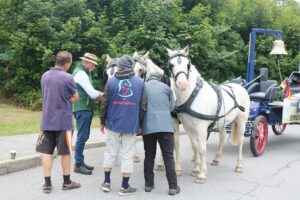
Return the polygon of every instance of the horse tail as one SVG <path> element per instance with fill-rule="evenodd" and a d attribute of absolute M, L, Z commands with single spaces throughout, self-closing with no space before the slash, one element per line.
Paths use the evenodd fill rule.
<path fill-rule="evenodd" d="M 231 143 L 234 145 L 238 145 L 239 138 L 239 134 L 237 128 L 238 130 L 238 126 L 236 122 L 234 121 L 233 120 L 232 124 L 231 128 L 232 127 L 231 139 Z"/>

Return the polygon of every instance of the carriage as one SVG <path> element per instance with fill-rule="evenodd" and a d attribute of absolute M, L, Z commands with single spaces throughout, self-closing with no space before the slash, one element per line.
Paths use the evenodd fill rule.
<path fill-rule="evenodd" d="M 246 126 L 245 136 L 250 138 L 250 145 L 251 151 L 254 156 L 258 156 L 262 155 L 267 144 L 268 134 L 268 125 L 270 125 L 275 135 L 281 135 L 284 131 L 287 124 L 295 124 L 300 123 L 300 109 L 299 105 L 300 97 L 300 72 L 292 72 L 290 76 L 284 80 L 280 86 L 278 84 L 276 80 L 269 80 L 268 76 L 269 74 L 267 68 L 260 68 L 260 75 L 254 79 L 254 69 L 255 63 L 254 59 L 255 41 L 255 34 L 258 33 L 274 34 L 278 37 L 282 37 L 282 31 L 263 29 L 252 29 L 250 37 L 250 52 L 247 73 L 247 80 L 245 85 L 251 101 L 250 105 L 249 116 Z M 283 42 L 280 40 L 275 40 L 271 55 L 286 55 Z M 280 89 L 284 89 L 282 94 L 280 96 Z M 259 82 L 253 82 L 258 79 L 259 77 Z M 229 127 L 227 127 L 228 132 L 230 132 Z M 238 82 L 238 80 L 233 80 L 234 82 Z"/>
<path fill-rule="evenodd" d="M 250 138 L 250 145 L 251 151 L 254 156 L 258 156 L 262 155 L 267 144 L 269 125 L 270 125 L 275 135 L 281 135 L 284 131 L 288 123 L 289 124 L 296 124 L 300 123 L 300 109 L 299 105 L 300 97 L 300 72 L 293 71 L 288 78 L 284 80 L 280 88 L 276 80 L 268 80 L 267 75 L 269 69 L 261 68 L 261 77 L 260 81 L 253 84 L 247 89 L 251 101 L 248 121 L 246 127 L 245 136 Z M 279 91 L 284 88 L 283 92 L 280 96 Z"/>

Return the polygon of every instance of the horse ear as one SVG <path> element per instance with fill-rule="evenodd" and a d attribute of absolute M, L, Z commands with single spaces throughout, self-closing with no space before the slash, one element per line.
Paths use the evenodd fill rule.
<path fill-rule="evenodd" d="M 149 51 L 147 51 L 143 56 L 144 59 L 148 59 L 149 57 Z"/>
<path fill-rule="evenodd" d="M 168 55 L 171 56 L 174 54 L 173 51 L 167 48 Z"/>
<path fill-rule="evenodd" d="M 187 56 L 189 53 L 189 46 L 186 46 L 183 50 L 185 55 Z"/>
<path fill-rule="evenodd" d="M 138 57 L 139 55 L 137 51 L 135 51 L 133 55 L 133 57 Z"/>
<path fill-rule="evenodd" d="M 109 55 L 108 53 L 106 56 L 106 62 L 110 62 L 112 60 Z"/>

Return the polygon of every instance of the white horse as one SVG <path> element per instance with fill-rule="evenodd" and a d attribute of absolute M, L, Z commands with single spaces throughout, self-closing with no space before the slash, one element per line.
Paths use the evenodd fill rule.
<path fill-rule="evenodd" d="M 154 63 L 149 57 L 149 52 L 147 52 L 142 56 L 140 56 L 136 51 L 133 55 L 133 58 L 137 61 L 135 67 L 136 75 L 137 73 L 142 74 L 144 74 L 146 80 L 153 74 L 157 73 L 162 75 L 164 74 L 164 70 L 163 70 Z M 182 174 L 181 163 L 180 147 L 179 136 L 179 122 L 178 118 L 173 117 L 173 122 L 175 130 L 174 137 L 174 145 L 176 158 L 175 161 L 175 168 L 177 176 L 179 176 Z M 160 171 L 164 170 L 163 156 L 160 156 L 159 162 L 157 164 L 155 168 L 156 170 Z M 176 98 L 175 94 L 173 98 Z"/>
<path fill-rule="evenodd" d="M 107 53 L 106 62 L 105 73 L 109 79 L 111 77 L 118 71 L 117 65 L 117 62 L 118 58 L 111 58 Z M 135 75 L 139 77 L 144 78 L 146 72 L 145 71 L 146 69 L 143 63 L 140 62 L 143 62 L 139 60 L 139 56 L 137 52 L 134 52 L 133 57 L 133 58 L 135 62 L 134 69 Z"/>
<path fill-rule="evenodd" d="M 242 150 L 245 128 L 249 113 L 250 99 L 246 90 L 241 86 L 237 84 L 231 83 L 217 87 L 209 84 L 204 80 L 196 69 L 192 64 L 190 59 L 188 56 L 189 48 L 188 46 L 183 49 L 174 51 L 167 49 L 169 57 L 169 66 L 175 85 L 174 90 L 177 100 L 178 116 L 191 141 L 194 152 L 195 160 L 195 166 L 193 173 L 196 177 L 196 183 L 204 183 L 207 175 L 206 154 L 206 140 L 209 128 L 216 128 L 220 133 L 220 140 L 216 154 L 211 165 L 218 165 L 220 160 L 223 145 L 226 133 L 225 126 L 230 123 L 232 124 L 232 144 L 238 145 L 238 151 L 237 164 L 235 170 L 237 172 L 242 172 L 243 165 L 242 158 Z"/>

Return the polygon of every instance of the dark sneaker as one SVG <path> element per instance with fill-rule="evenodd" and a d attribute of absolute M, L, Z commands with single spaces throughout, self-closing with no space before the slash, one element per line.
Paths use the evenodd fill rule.
<path fill-rule="evenodd" d="M 52 192 L 52 185 L 47 186 L 49 185 L 43 185 L 43 192 L 47 194 Z"/>
<path fill-rule="evenodd" d="M 85 163 L 83 164 L 85 168 L 89 170 L 93 170 L 95 168 L 92 166 L 88 165 Z"/>
<path fill-rule="evenodd" d="M 128 195 L 133 193 L 136 192 L 137 189 L 135 188 L 133 188 L 129 185 L 128 189 L 127 187 L 126 189 L 121 187 L 119 193 L 118 194 L 122 196 Z"/>
<path fill-rule="evenodd" d="M 81 187 L 81 184 L 73 181 L 70 182 L 72 183 L 67 184 L 63 184 L 62 186 L 62 190 L 67 190 L 79 188 Z"/>
<path fill-rule="evenodd" d="M 180 194 L 180 189 L 178 185 L 176 189 L 169 189 L 169 193 L 168 194 L 173 196 L 174 195 L 178 194 L 179 192 Z"/>
<path fill-rule="evenodd" d="M 109 192 L 110 190 L 110 183 L 104 183 L 106 182 L 102 183 L 101 187 L 104 192 Z"/>
<path fill-rule="evenodd" d="M 145 186 L 145 192 L 151 192 L 154 188 L 154 186 Z"/>
<path fill-rule="evenodd" d="M 91 175 L 92 173 L 92 171 L 87 169 L 84 165 L 79 165 L 81 166 L 75 165 L 74 168 L 74 172 L 86 175 Z"/>

